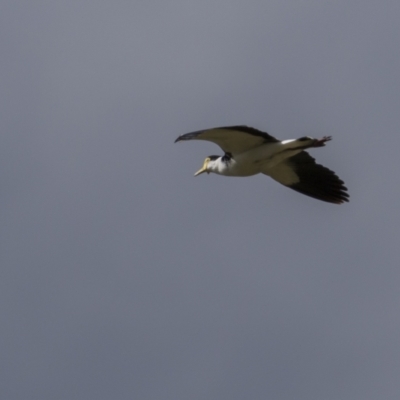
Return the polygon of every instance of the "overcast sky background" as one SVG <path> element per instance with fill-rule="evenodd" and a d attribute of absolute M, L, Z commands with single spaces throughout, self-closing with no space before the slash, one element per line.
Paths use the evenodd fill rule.
<path fill-rule="evenodd" d="M 367 400 L 400 398 L 400 178 L 399 148 L 400 144 L 400 1 L 323 1 L 318 0 L 175 1 L 14 1 L 0 4 L 0 312 L 0 397 L 5 400 L 28 399 L 86 400 L 91 399 L 244 399 Z M 281 139 L 331 135 L 334 139 L 324 148 L 310 151 L 318 161 L 337 172 L 349 188 L 351 203 L 338 206 L 320 202 L 289 190 L 266 177 L 226 178 L 215 175 L 192 177 L 207 155 L 222 153 L 217 146 L 206 142 L 173 143 L 178 135 L 195 130 L 246 123 Z"/>

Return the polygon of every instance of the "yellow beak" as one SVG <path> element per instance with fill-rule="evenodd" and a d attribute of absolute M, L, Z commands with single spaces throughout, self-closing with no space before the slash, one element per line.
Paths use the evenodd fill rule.
<path fill-rule="evenodd" d="M 207 166 L 209 161 L 207 158 L 204 162 L 204 163 L 201 169 L 197 171 L 194 175 L 195 176 L 197 176 L 205 172 L 209 172 L 207 170 Z"/>

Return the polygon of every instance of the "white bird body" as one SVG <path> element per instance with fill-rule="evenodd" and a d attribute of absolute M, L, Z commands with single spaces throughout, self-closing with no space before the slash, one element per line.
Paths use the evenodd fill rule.
<path fill-rule="evenodd" d="M 303 151 L 295 148 L 296 140 L 294 139 L 282 142 L 266 144 L 260 146 L 235 155 L 235 157 L 224 161 L 224 157 L 222 156 L 217 159 L 208 161 L 208 171 L 221 175 L 237 177 L 245 177 L 255 175 L 259 173 L 265 173 L 270 169 L 274 167 L 286 159 Z"/>
<path fill-rule="evenodd" d="M 214 173 L 225 176 L 245 177 L 261 173 L 269 176 L 280 183 L 306 195 L 325 201 L 339 204 L 348 200 L 349 195 L 346 188 L 336 174 L 325 167 L 315 163 L 314 159 L 303 150 L 308 148 L 323 147 L 330 137 L 325 137 L 321 139 L 316 139 L 308 137 L 280 141 L 266 133 L 244 126 L 234 126 L 230 127 L 223 127 L 194 132 L 180 136 L 176 141 L 191 140 L 204 140 L 211 141 L 219 145 L 226 153 L 222 156 L 210 156 L 205 159 L 203 166 L 194 176 L 204 173 Z"/>

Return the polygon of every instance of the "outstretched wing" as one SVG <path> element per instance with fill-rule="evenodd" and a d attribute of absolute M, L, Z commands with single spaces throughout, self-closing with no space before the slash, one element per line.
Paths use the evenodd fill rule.
<path fill-rule="evenodd" d="M 178 137 L 175 142 L 187 140 L 204 140 L 213 142 L 220 146 L 225 153 L 230 153 L 233 155 L 241 153 L 265 143 L 275 143 L 279 141 L 268 134 L 251 127 L 243 126 L 231 126 L 229 127 L 221 127 L 188 133 Z"/>
<path fill-rule="evenodd" d="M 310 156 L 307 152 L 302 151 L 296 155 L 285 160 L 285 161 L 262 173 L 264 173 L 280 183 L 294 190 L 311 197 L 327 202 L 339 204 L 349 201 L 349 195 L 343 181 L 332 171 L 325 167 L 316 163 L 314 158 Z"/>

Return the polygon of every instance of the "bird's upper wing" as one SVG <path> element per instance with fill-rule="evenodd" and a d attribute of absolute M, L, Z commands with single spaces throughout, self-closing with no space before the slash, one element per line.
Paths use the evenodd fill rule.
<path fill-rule="evenodd" d="M 243 126 L 231 126 L 229 127 L 221 127 L 188 133 L 178 137 L 175 142 L 186 140 L 204 140 L 213 142 L 220 146 L 225 153 L 230 153 L 233 155 L 241 153 L 265 143 L 275 143 L 279 141 L 268 134 L 251 127 Z"/>
<path fill-rule="evenodd" d="M 288 159 L 263 173 L 270 176 L 275 180 L 292 189 L 308 196 L 324 201 L 338 204 L 349 201 L 349 196 L 343 182 L 334 172 L 323 166 L 315 162 L 314 158 L 310 156 L 307 152 L 303 151 Z"/>

